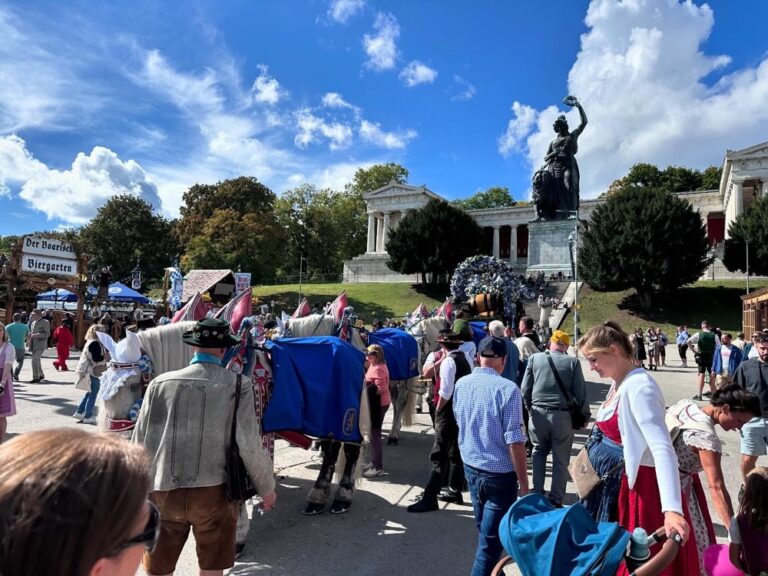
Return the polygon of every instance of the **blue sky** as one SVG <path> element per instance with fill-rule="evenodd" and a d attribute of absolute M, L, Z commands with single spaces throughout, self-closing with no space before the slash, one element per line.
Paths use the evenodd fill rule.
<path fill-rule="evenodd" d="M 583 197 L 595 197 L 637 161 L 700 167 L 722 163 L 724 152 L 768 140 L 768 53 L 757 23 L 768 21 L 768 1 L 718 0 L 707 3 L 670 0 L 593 0 L 527 1 L 241 0 L 166 2 L 70 2 L 3 0 L 0 4 L 0 235 L 83 225 L 110 196 L 126 192 L 142 196 L 168 217 L 178 214 L 182 194 L 190 185 L 252 174 L 278 193 L 304 183 L 341 190 L 357 168 L 391 160 L 409 168 L 411 184 L 423 184 L 447 198 L 465 197 L 493 185 L 507 186 L 518 200 L 527 198 L 531 174 L 541 163 L 557 113 L 568 112 L 573 127 L 578 116 L 560 102 L 568 92 L 577 95 L 588 113 L 589 123 L 579 142 Z"/>

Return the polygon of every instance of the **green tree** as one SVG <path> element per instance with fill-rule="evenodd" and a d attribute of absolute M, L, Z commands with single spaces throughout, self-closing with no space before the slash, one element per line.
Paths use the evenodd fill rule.
<path fill-rule="evenodd" d="M 360 168 L 355 173 L 352 182 L 348 185 L 347 190 L 351 190 L 363 194 L 380 188 L 392 182 L 403 184 L 407 182 L 409 171 L 404 167 L 396 163 L 386 163 L 384 164 L 377 164 L 367 168 Z"/>
<path fill-rule="evenodd" d="M 657 166 L 646 163 L 639 163 L 632 166 L 627 174 L 622 180 L 623 187 L 629 186 L 651 188 L 663 188 L 663 173 Z"/>
<path fill-rule="evenodd" d="M 253 177 L 242 176 L 237 178 L 221 181 L 213 185 L 207 184 L 195 184 L 186 191 L 183 196 L 183 204 L 180 210 L 181 217 L 178 221 L 175 231 L 182 244 L 186 246 L 191 239 L 202 232 L 207 220 L 212 217 L 217 210 L 232 210 L 237 213 L 242 214 L 252 213 L 257 214 L 269 214 L 273 210 L 276 197 L 272 191 Z"/>
<path fill-rule="evenodd" d="M 698 189 L 703 190 L 708 190 L 719 189 L 722 175 L 722 167 L 714 166 L 710 166 L 704 170 L 701 175 L 702 176 L 700 185 Z"/>
<path fill-rule="evenodd" d="M 731 271 L 739 270 L 746 273 L 747 269 L 746 260 L 746 243 L 749 242 L 749 275 L 768 275 L 768 197 L 764 197 L 752 203 L 731 225 L 729 229 L 730 238 L 725 241 L 725 248 L 723 262 L 727 269 Z"/>
<path fill-rule="evenodd" d="M 190 240 L 182 260 L 182 267 L 188 270 L 197 268 L 241 270 L 252 273 L 252 282 L 262 282 L 273 278 L 278 255 L 284 247 L 284 235 L 274 216 L 267 218 L 259 213 L 241 213 L 231 209 L 219 209 L 206 221 L 200 233 Z"/>
<path fill-rule="evenodd" d="M 701 185 L 701 174 L 698 170 L 675 166 L 668 166 L 662 173 L 662 184 L 661 188 L 669 192 L 683 192 L 697 190 Z"/>
<path fill-rule="evenodd" d="M 140 198 L 127 194 L 113 197 L 100 207 L 96 215 L 87 225 L 82 228 L 79 234 L 83 251 L 91 256 L 98 266 L 111 266 L 113 279 L 120 280 L 128 277 L 139 259 L 145 282 L 162 279 L 164 268 L 170 265 L 179 248 L 172 234 L 172 223 L 154 212 L 152 205 Z"/>
<path fill-rule="evenodd" d="M 705 227 L 699 215 L 689 203 L 664 190 L 634 187 L 628 187 L 609 196 L 605 202 L 595 208 L 588 229 L 584 232 L 579 257 L 579 271 L 585 281 L 596 291 L 613 291 L 634 288 L 645 306 L 650 306 L 655 293 L 672 291 L 699 278 L 708 264 L 708 248 Z"/>
<path fill-rule="evenodd" d="M 454 200 L 451 204 L 464 210 L 468 210 L 497 208 L 514 206 L 516 203 L 512 197 L 507 187 L 494 186 L 487 189 L 488 190 L 478 192 L 466 199 Z"/>
<path fill-rule="evenodd" d="M 479 253 L 481 248 L 481 229 L 471 216 L 462 210 L 440 200 L 431 199 L 425 207 L 410 212 L 404 216 L 395 230 L 390 232 L 386 245 L 386 249 L 390 256 L 388 267 L 403 274 L 421 274 L 422 282 L 426 283 L 428 273 L 433 283 L 454 270 L 459 263 L 468 257 Z"/>
<path fill-rule="evenodd" d="M 181 209 L 181 218 L 177 221 L 174 230 L 184 249 L 182 265 L 185 269 L 204 268 L 241 269 L 252 274 L 252 281 L 261 281 L 273 278 L 276 269 L 283 257 L 285 242 L 285 232 L 278 222 L 275 211 L 276 195 L 255 178 L 242 176 L 237 178 L 218 182 L 214 185 L 195 184 L 183 195 L 184 205 Z"/>

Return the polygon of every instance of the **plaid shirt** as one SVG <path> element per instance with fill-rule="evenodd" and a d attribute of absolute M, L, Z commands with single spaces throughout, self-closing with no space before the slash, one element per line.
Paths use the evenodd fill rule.
<path fill-rule="evenodd" d="M 470 374 L 457 381 L 453 397 L 453 410 L 459 429 L 459 445 L 463 462 L 474 468 L 491 473 L 508 473 L 515 470 L 508 449 L 509 444 L 524 443 L 526 439 L 523 432 L 522 401 L 519 388 L 511 381 L 501 377 L 496 371 L 490 368 L 478 367 Z"/>

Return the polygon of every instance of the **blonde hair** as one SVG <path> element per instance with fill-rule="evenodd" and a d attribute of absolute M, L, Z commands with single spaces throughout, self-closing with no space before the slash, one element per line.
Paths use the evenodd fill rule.
<path fill-rule="evenodd" d="M 108 557 L 113 550 L 129 538 L 151 487 L 149 478 L 150 462 L 148 454 L 142 446 L 130 443 L 117 436 L 74 429 L 51 429 L 25 433 L 0 446 L 0 535 L 0 573 L 21 576 L 86 576 L 99 558 Z"/>
<path fill-rule="evenodd" d="M 632 354 L 632 346 L 628 336 L 619 325 L 611 321 L 607 321 L 600 325 L 594 326 L 587 331 L 578 341 L 578 348 L 586 355 L 596 353 L 605 353 L 609 351 L 611 345 L 615 345 L 627 358 L 631 358 Z"/>
<path fill-rule="evenodd" d="M 385 363 L 384 353 L 383 349 L 380 345 L 376 344 L 368 345 L 367 353 L 376 356 L 377 360 L 380 365 Z"/>
<path fill-rule="evenodd" d="M 9 337 L 7 331 L 7 329 L 5 323 L 1 322 L 0 323 L 0 327 L 3 331 L 2 342 L 5 343 L 9 342 Z"/>

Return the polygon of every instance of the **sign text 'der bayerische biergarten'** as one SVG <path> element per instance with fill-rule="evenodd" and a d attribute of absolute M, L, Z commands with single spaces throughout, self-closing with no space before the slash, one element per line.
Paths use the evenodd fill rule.
<path fill-rule="evenodd" d="M 36 236 L 26 236 L 23 238 L 22 253 L 26 255 L 33 254 L 52 257 L 69 260 L 76 260 L 77 256 L 72 245 L 61 240 L 52 238 L 47 238 Z"/>

